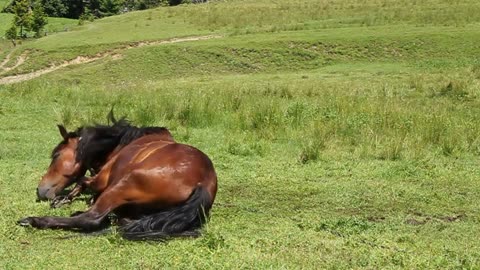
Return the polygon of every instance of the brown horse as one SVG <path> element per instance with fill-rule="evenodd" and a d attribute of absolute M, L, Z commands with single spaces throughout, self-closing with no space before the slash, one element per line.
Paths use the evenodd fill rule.
<path fill-rule="evenodd" d="M 82 127 L 73 132 L 67 132 L 63 126 L 58 127 L 64 140 L 53 150 L 51 163 L 47 172 L 43 177 L 37 189 L 38 199 L 52 199 L 67 187 L 76 182 L 76 186 L 66 198 L 57 197 L 53 204 L 71 199 L 87 187 L 96 194 L 95 202 L 86 212 L 70 217 L 28 217 L 19 221 L 19 225 L 40 228 L 55 228 L 91 231 L 102 228 L 109 213 L 113 212 L 119 218 L 121 236 L 131 240 L 160 240 L 177 236 L 199 236 L 198 231 L 206 221 L 217 191 L 217 177 L 211 160 L 201 151 L 191 146 L 175 142 L 167 128 L 153 127 L 137 127 L 130 125 L 124 118 L 118 121 L 110 114 L 113 125 L 99 125 Z M 95 175 L 89 178 L 85 177 L 88 169 Z"/>

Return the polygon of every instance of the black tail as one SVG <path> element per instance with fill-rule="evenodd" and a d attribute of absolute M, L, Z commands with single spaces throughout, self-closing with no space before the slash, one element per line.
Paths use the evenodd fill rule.
<path fill-rule="evenodd" d="M 120 230 L 122 237 L 129 240 L 150 240 L 163 241 L 173 237 L 195 237 L 200 235 L 199 229 L 206 223 L 212 203 L 210 194 L 202 187 L 197 187 L 192 193 L 188 199 L 184 204 L 168 209 L 164 211 L 152 214 L 131 222 L 121 227 Z"/>

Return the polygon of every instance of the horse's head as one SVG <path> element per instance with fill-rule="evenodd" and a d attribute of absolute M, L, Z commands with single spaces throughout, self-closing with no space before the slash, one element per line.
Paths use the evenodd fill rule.
<path fill-rule="evenodd" d="M 77 148 L 80 138 L 77 132 L 68 132 L 63 126 L 59 125 L 58 127 L 63 140 L 56 146 L 52 152 L 52 160 L 50 166 L 38 185 L 37 192 L 38 199 L 52 199 L 67 187 L 72 184 L 81 173 L 81 164 L 77 162 L 76 156 L 77 154 Z"/>
<path fill-rule="evenodd" d="M 150 134 L 162 134 L 165 140 L 174 140 L 170 133 L 166 128 L 154 127 L 144 127 L 140 128 L 130 125 L 128 121 L 124 118 L 117 120 L 113 117 L 113 109 L 106 118 L 113 124 L 111 125 L 98 125 L 79 127 L 75 132 L 69 132 L 61 125 L 57 126 L 63 139 L 54 149 L 52 153 L 52 161 L 46 173 L 42 178 L 37 189 L 37 194 L 39 199 L 52 199 L 67 187 L 85 175 L 87 170 L 94 172 L 99 170 L 105 163 L 117 147 L 121 147 L 142 136 Z"/>

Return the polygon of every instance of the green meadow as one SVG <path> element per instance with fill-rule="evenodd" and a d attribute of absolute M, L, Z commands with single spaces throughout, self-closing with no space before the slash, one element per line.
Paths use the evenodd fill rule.
<path fill-rule="evenodd" d="M 66 30 L 35 40 L 26 40 L 13 49 L 10 41 L 0 40 L 0 79 L 28 78 L 0 84 L 0 269 L 124 269 L 157 269 L 161 268 L 200 269 L 220 268 L 235 269 L 480 269 L 480 245 L 477 238 L 480 231 L 480 65 L 480 2 L 436 0 L 414 1 L 373 0 L 262 1 L 235 0 L 183 5 L 128 13 L 77 25 L 77 21 L 63 20 L 57 24 Z M 205 152 L 213 161 L 219 178 L 219 188 L 209 221 L 200 238 L 171 240 L 165 243 L 128 241 L 121 238 L 114 227 L 110 233 L 99 235 L 85 235 L 75 232 L 26 228 L 16 225 L 17 220 L 26 216 L 56 215 L 65 216 L 86 208 L 87 194 L 61 209 L 49 209 L 49 202 L 36 202 L 35 189 L 50 162 L 50 153 L 60 140 L 56 125 L 62 123 L 70 130 L 83 125 L 106 122 L 106 116 L 113 105 L 116 116 L 125 116 L 136 125 L 168 126 L 177 141 L 195 146 Z M 0 29 L 11 22 L 10 15 L 0 14 Z M 63 64 L 63 66 L 39 76 L 25 77 Z"/>

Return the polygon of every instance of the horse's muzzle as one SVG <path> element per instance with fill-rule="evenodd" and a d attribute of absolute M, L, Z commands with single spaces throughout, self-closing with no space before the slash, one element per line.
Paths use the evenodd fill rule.
<path fill-rule="evenodd" d="M 43 200 L 52 199 L 55 197 L 55 189 L 53 186 L 47 185 L 49 186 L 39 186 L 37 189 L 37 196 L 39 200 Z"/>

